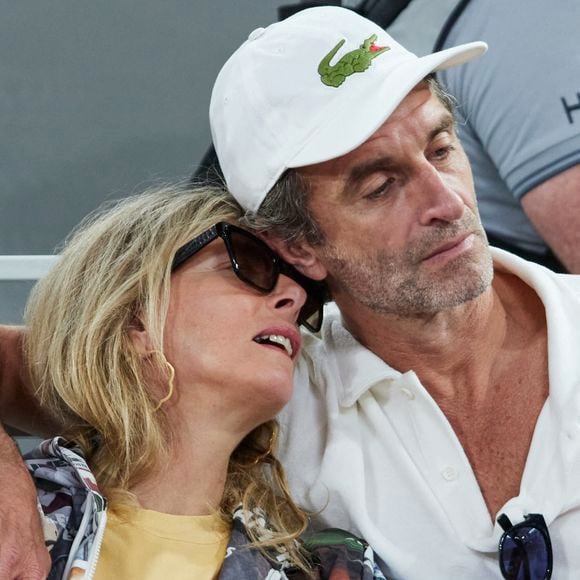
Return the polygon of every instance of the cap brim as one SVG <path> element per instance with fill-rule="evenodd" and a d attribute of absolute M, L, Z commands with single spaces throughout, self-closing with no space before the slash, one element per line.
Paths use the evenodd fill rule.
<path fill-rule="evenodd" d="M 487 44 L 483 42 L 472 42 L 420 57 L 414 57 L 389 71 L 382 84 L 380 83 L 370 92 L 368 84 L 362 84 L 364 94 L 360 94 L 360 101 L 364 106 L 353 107 L 352 98 L 345 102 L 343 114 L 326 123 L 287 164 L 288 169 L 316 164 L 345 155 L 358 147 L 377 131 L 413 88 L 430 73 L 465 63 L 478 57 L 486 52 Z"/>

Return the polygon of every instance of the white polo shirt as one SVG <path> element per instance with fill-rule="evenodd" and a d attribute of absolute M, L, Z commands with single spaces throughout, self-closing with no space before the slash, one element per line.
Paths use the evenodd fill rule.
<path fill-rule="evenodd" d="M 491 519 L 471 466 L 449 422 L 413 372 L 399 373 L 357 342 L 343 326 L 337 309 L 330 307 L 320 340 L 312 336 L 305 337 L 304 353 L 296 374 L 295 396 L 281 418 L 283 439 L 280 454 L 289 475 L 291 488 L 297 501 L 308 509 L 322 510 L 316 519 L 317 525 L 343 527 L 364 536 L 385 563 L 384 571 L 403 580 L 447 579 L 487 580 L 500 577 L 497 548 L 502 531 Z M 580 578 L 580 276 L 559 275 L 503 251 L 493 249 L 494 264 L 517 275 L 537 292 L 545 307 L 548 327 L 549 395 L 537 421 L 518 496 L 509 500 L 502 508 L 514 524 L 523 520 L 526 513 L 542 513 L 548 525 L 554 552 L 554 580 Z"/>

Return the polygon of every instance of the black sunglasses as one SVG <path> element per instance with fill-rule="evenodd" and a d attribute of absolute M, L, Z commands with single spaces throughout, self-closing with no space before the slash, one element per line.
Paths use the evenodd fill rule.
<path fill-rule="evenodd" d="M 552 548 L 548 529 L 542 514 L 527 514 L 523 522 L 513 525 L 505 514 L 501 514 L 497 521 L 504 531 L 499 543 L 499 560 L 501 573 L 506 580 L 550 580 L 552 573 Z"/>
<path fill-rule="evenodd" d="M 306 292 L 307 298 L 299 313 L 298 322 L 313 332 L 318 332 L 321 328 L 323 317 L 323 307 L 325 302 L 326 292 L 324 283 L 313 280 L 305 276 L 281 258 L 263 241 L 251 233 L 236 226 L 223 222 L 219 222 L 178 249 L 174 257 L 172 265 L 172 272 L 196 253 L 218 237 L 222 238 L 228 253 L 233 271 L 238 277 L 242 281 L 253 288 L 265 293 L 273 291 L 278 281 L 279 275 L 284 274 L 298 283 Z"/>

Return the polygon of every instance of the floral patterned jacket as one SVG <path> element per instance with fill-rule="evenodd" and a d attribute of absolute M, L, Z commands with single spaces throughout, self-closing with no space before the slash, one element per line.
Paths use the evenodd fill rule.
<path fill-rule="evenodd" d="M 79 448 L 59 437 L 42 442 L 39 447 L 25 455 L 25 462 L 35 482 L 47 547 L 51 555 L 52 567 L 48 580 L 92 580 L 96 568 L 107 519 L 107 502 L 100 492 L 94 477 Z M 249 546 L 248 528 L 258 535 L 268 535 L 268 524 L 263 514 L 246 512 L 239 508 L 234 514 L 232 531 L 218 580 L 306 580 L 306 574 L 288 564 L 285 553 L 270 554 L 270 558 Z M 314 565 L 315 578 L 333 580 L 387 580 L 374 561 L 373 553 L 366 543 L 342 530 L 332 529 L 313 534 L 305 543 Z"/>

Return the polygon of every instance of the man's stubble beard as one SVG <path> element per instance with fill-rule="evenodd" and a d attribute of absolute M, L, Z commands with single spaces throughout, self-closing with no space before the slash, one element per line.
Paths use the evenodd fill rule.
<path fill-rule="evenodd" d="M 336 287 L 335 294 L 344 295 L 379 314 L 407 317 L 418 317 L 435 314 L 477 298 L 490 286 L 493 278 L 493 266 L 486 237 L 476 214 L 470 213 L 457 222 L 434 227 L 421 241 L 402 253 L 396 254 L 380 249 L 373 254 L 367 253 L 352 255 L 343 249 L 327 243 L 320 247 L 320 256 L 327 268 L 332 285 Z M 454 238 L 461 232 L 471 232 L 475 235 L 474 245 L 471 250 L 449 262 L 435 272 L 428 272 L 422 260 L 439 245 Z"/>

